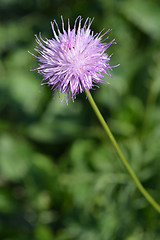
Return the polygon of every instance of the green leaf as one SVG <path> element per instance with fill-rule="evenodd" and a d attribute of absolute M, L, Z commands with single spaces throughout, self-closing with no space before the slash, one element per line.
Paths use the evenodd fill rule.
<path fill-rule="evenodd" d="M 160 36 L 160 8 L 159 4 L 154 3 L 153 1 L 135 0 L 136 1 L 123 1 L 121 5 L 121 10 L 124 15 L 134 24 L 144 32 L 150 36 L 150 37 L 155 39 L 158 40 Z"/>
<path fill-rule="evenodd" d="M 25 141 L 23 139 L 19 138 L 16 136 L 14 137 L 8 134 L 4 134 L 0 136 L 0 172 L 2 179 L 11 180 L 16 181 L 24 177 L 27 173 L 31 165 L 32 157 L 32 151 L 29 144 Z"/>

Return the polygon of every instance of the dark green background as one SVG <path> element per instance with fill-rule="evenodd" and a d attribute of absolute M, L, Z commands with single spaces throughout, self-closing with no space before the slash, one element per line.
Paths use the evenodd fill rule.
<path fill-rule="evenodd" d="M 88 17 L 96 17 L 91 27 L 96 33 L 104 29 L 112 29 L 109 40 L 116 38 L 117 45 L 113 45 L 108 49 L 108 53 L 114 53 L 111 61 L 111 65 L 121 64 L 112 73 L 112 78 L 104 77 L 111 85 L 101 85 L 92 94 L 116 138 L 126 158 L 150 194 L 160 203 L 160 41 L 160 0 L 115 0 L 111 1 L 103 0 L 33 0 L 0 0 L 0 162 L 0 240 L 7 240 L 120 240 L 160 240 L 160 217 L 139 192 L 118 158 L 109 140 L 105 135 L 84 94 L 79 95 L 74 103 L 70 100 L 68 107 L 65 102 L 59 102 L 58 95 L 53 99 L 53 95 L 47 86 L 41 87 L 39 92 L 41 77 L 29 70 L 36 65 L 27 51 L 34 52 L 35 42 L 34 34 L 42 33 L 42 37 L 53 38 L 50 22 L 56 19 L 60 25 L 60 16 L 63 15 L 65 22 L 69 17 L 73 28 L 74 19 L 80 14 L 84 19 Z"/>

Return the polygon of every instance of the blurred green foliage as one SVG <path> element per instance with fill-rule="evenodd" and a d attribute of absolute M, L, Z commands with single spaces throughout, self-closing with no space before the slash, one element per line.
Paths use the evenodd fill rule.
<path fill-rule="evenodd" d="M 84 94 L 78 95 L 74 104 L 70 101 L 68 106 L 63 102 L 59 102 L 57 94 L 53 100 L 51 91 L 46 87 L 41 87 L 39 93 L 40 77 L 29 70 L 37 63 L 32 62 L 27 50 L 33 51 L 35 44 L 34 34 L 42 33 L 42 37 L 52 37 L 50 22 L 55 18 L 60 24 L 60 16 L 63 15 L 64 19 L 70 18 L 72 25 L 78 14 L 84 17 L 95 17 L 92 27 L 95 32 L 105 29 L 112 28 L 110 39 L 116 38 L 118 44 L 110 47 L 109 53 L 114 53 L 112 60 L 113 65 L 120 63 L 120 67 L 114 69 L 111 79 L 105 77 L 111 84 L 106 86 L 102 85 L 92 93 L 102 113 L 109 124 L 118 141 L 123 152 L 143 184 L 153 197 L 160 203 L 160 86 L 160 4 L 159 0 L 47 0 L 0 0 L 0 143 L 0 240 L 26 240 L 30 239 L 39 240 L 120 240 L 160 240 L 160 217 L 141 195 L 121 164 L 99 123 L 94 115 Z"/>

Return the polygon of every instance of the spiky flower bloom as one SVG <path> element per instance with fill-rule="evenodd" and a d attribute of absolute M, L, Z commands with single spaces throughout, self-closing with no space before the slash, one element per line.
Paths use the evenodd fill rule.
<path fill-rule="evenodd" d="M 114 66 L 111 67 L 109 63 L 111 55 L 107 55 L 106 51 L 111 44 L 115 43 L 115 39 L 108 43 L 103 42 L 108 38 L 102 39 L 111 30 L 109 30 L 103 34 L 99 33 L 94 35 L 93 31 L 91 31 L 90 27 L 93 21 L 88 17 L 82 27 L 82 19 L 79 15 L 76 20 L 73 28 L 71 31 L 69 20 L 68 21 L 68 28 L 67 32 L 64 28 L 64 22 L 62 17 L 62 32 L 60 32 L 58 25 L 55 20 L 51 24 L 54 37 L 55 38 L 43 40 L 40 34 L 39 39 L 36 35 L 36 42 L 40 45 L 34 49 L 38 52 L 38 56 L 31 53 L 36 59 L 39 63 L 39 67 L 35 69 L 43 76 L 43 81 L 42 79 L 41 85 L 46 84 L 51 87 L 54 92 L 57 90 L 61 93 L 65 93 L 66 102 L 68 103 L 69 95 L 70 91 L 72 94 L 72 98 L 73 102 L 78 93 L 81 93 L 85 90 L 89 90 L 93 88 L 98 83 L 104 83 L 102 73 L 105 73 L 110 76 L 110 71 Z M 56 34 L 55 28 L 54 28 L 56 24 L 57 32 Z"/>

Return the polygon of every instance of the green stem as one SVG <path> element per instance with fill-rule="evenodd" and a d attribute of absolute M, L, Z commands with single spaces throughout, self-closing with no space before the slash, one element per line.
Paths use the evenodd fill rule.
<path fill-rule="evenodd" d="M 99 110 L 90 93 L 87 89 L 86 91 L 85 91 L 89 101 L 96 115 L 103 127 L 105 131 L 109 137 L 115 149 L 123 164 L 132 178 L 139 190 L 148 202 L 154 207 L 156 211 L 160 213 L 160 206 L 151 196 L 145 189 L 135 174 L 132 169 L 129 165 L 122 153 L 115 139 L 108 126 Z"/>

